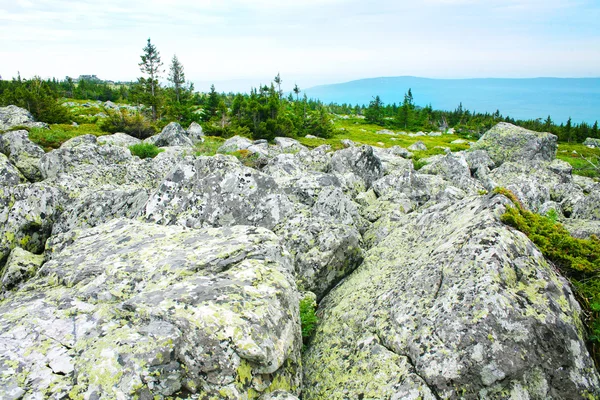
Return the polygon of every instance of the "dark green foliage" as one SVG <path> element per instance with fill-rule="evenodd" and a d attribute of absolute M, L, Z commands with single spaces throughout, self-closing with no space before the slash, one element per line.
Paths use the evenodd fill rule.
<path fill-rule="evenodd" d="M 111 133 L 122 132 L 140 139 L 144 139 L 155 134 L 156 130 L 142 114 L 136 113 L 130 114 L 126 109 L 122 109 L 118 110 L 105 110 L 107 117 L 100 122 L 100 127 L 102 131 Z"/>
<path fill-rule="evenodd" d="M 84 124 L 77 126 L 73 126 L 69 124 L 56 124 L 47 129 L 35 128 L 29 129 L 29 139 L 40 146 L 46 151 L 59 148 L 66 141 L 75 137 L 87 134 L 91 134 L 97 136 L 105 135 L 96 124 Z"/>
<path fill-rule="evenodd" d="M 19 107 L 27 109 L 34 117 L 38 121 L 44 122 L 52 124 L 57 123 L 66 123 L 70 122 L 70 116 L 68 110 L 58 102 L 58 93 L 48 81 L 47 82 L 37 77 L 29 80 L 15 79 L 11 81 L 0 81 L 0 106 L 15 105 Z"/>
<path fill-rule="evenodd" d="M 154 158 L 160 153 L 164 151 L 155 145 L 150 143 L 139 143 L 128 147 L 133 155 L 137 156 L 142 159 L 149 158 Z"/>
<path fill-rule="evenodd" d="M 309 297 L 304 297 L 300 302 L 300 315 L 302 336 L 304 345 L 306 345 L 313 334 L 315 330 L 318 319 L 315 312 L 316 310 L 316 304 L 314 300 Z"/>
<path fill-rule="evenodd" d="M 370 123 L 381 125 L 385 124 L 384 123 L 384 115 L 383 104 L 379 96 L 376 96 L 370 103 L 368 107 L 365 112 L 365 122 Z"/>
<path fill-rule="evenodd" d="M 594 236 L 589 239 L 580 239 L 572 237 L 566 229 L 551 218 L 533 213 L 525 209 L 515 196 L 506 189 L 496 189 L 495 193 L 503 194 L 510 198 L 515 207 L 507 207 L 506 211 L 501 217 L 502 222 L 515 228 L 526 234 L 536 245 L 540 250 L 572 283 L 576 290 L 576 295 L 586 314 L 585 322 L 589 331 L 588 341 L 591 352 L 596 364 L 600 365 L 600 240 Z"/>

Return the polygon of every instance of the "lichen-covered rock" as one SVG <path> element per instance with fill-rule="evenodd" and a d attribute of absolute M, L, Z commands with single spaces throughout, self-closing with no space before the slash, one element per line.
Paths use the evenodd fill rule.
<path fill-rule="evenodd" d="M 36 127 L 41 128 L 48 128 L 48 124 L 35 121 L 31 113 L 28 110 L 12 105 L 5 107 L 0 107 L 0 131 L 7 131 L 14 128 L 22 126 L 32 128 Z"/>
<path fill-rule="evenodd" d="M 159 135 L 150 136 L 152 137 L 145 139 L 145 142 L 151 143 L 159 147 L 176 146 L 184 146 L 193 147 L 194 143 L 185 130 L 181 127 L 180 123 L 172 122 L 165 126 Z"/>
<path fill-rule="evenodd" d="M 391 223 L 391 233 L 367 253 L 364 263 L 351 275 L 329 293 L 319 305 L 317 331 L 303 357 L 304 384 L 303 399 L 388 398 L 423 398 L 427 399 L 492 398 L 534 399 L 563 398 L 592 398 L 599 395 L 599 376 L 583 342 L 584 329 L 580 319 L 581 311 L 566 280 L 560 277 L 526 236 L 503 225 L 498 219 L 508 201 L 503 196 L 470 198 L 454 203 L 442 203 Z"/>
<path fill-rule="evenodd" d="M 469 166 L 466 160 L 461 154 L 455 155 L 451 153 L 444 156 L 438 156 L 419 170 L 419 173 L 439 175 L 452 184 L 468 193 L 474 194 L 483 189 L 482 185 L 472 178 Z"/>
<path fill-rule="evenodd" d="M 259 400 L 298 400 L 298 397 L 286 391 L 280 390 L 278 390 L 271 393 L 268 393 L 262 396 L 261 396 Z"/>
<path fill-rule="evenodd" d="M 26 178 L 24 176 L 10 161 L 3 153 L 0 153 L 0 186 L 12 186 L 27 182 Z"/>
<path fill-rule="evenodd" d="M 467 163 L 472 173 L 474 173 L 481 168 L 486 168 L 490 170 L 495 168 L 495 163 L 490 157 L 486 150 L 471 150 L 463 153 Z"/>
<path fill-rule="evenodd" d="M 48 186 L 43 183 L 30 184 L 14 186 L 0 186 L 0 263 L 8 256 L 11 250 L 17 246 L 34 253 L 39 254 L 43 251 L 46 240 L 50 236 L 53 224 L 63 208 L 64 196 L 60 190 Z"/>
<path fill-rule="evenodd" d="M 218 155 L 214 157 L 201 157 L 195 160 L 185 160 L 174 169 L 150 198 L 140 215 L 146 220 L 166 225 L 177 224 L 189 227 L 247 225 L 259 226 L 271 229 L 294 211 L 294 206 L 274 179 L 267 175 L 250 168 L 242 166 L 238 160 L 231 156 Z"/>
<path fill-rule="evenodd" d="M 0 136 L 0 153 L 4 154 L 8 157 L 12 164 L 16 166 L 27 179 L 31 181 L 39 181 L 42 177 L 39 164 L 42 157 L 45 154 L 43 149 L 29 140 L 28 132 L 24 130 L 19 130 L 6 133 Z"/>
<path fill-rule="evenodd" d="M 140 213 L 149 197 L 147 190 L 143 189 L 125 189 L 102 191 L 94 191 L 78 199 L 69 206 L 57 219 L 53 226 L 52 231 L 53 235 L 64 233 L 77 228 L 89 228 L 97 226 L 116 218 L 133 218 Z"/>
<path fill-rule="evenodd" d="M 10 254 L 0 276 L 0 294 L 12 289 L 20 283 L 25 281 L 34 276 L 38 269 L 43 264 L 44 256 L 31 253 L 19 247 L 15 247 Z"/>
<path fill-rule="evenodd" d="M 294 139 L 285 137 L 276 137 L 274 140 L 275 144 L 281 152 L 286 153 L 293 153 L 304 150 L 309 150 L 298 141 Z"/>
<path fill-rule="evenodd" d="M 417 173 L 411 165 L 400 173 L 396 174 L 389 174 L 373 183 L 373 189 L 378 197 L 394 201 L 397 199 L 403 200 L 407 198 L 419 205 L 421 205 L 428 201 L 431 195 L 431 191 L 424 177 Z"/>
<path fill-rule="evenodd" d="M 596 138 L 591 138 L 587 137 L 583 143 L 583 144 L 587 146 L 592 147 L 600 148 L 600 139 Z"/>
<path fill-rule="evenodd" d="M 351 173 L 363 180 L 367 190 L 377 180 L 383 176 L 383 167 L 380 159 L 375 155 L 372 147 L 367 145 L 359 147 L 351 147 L 335 152 L 332 156 L 330 164 L 330 172 L 333 172 L 342 174 Z"/>
<path fill-rule="evenodd" d="M 413 155 L 411 152 L 404 148 L 396 145 L 391 147 L 387 149 L 391 154 L 405 158 L 409 159 L 413 157 Z"/>
<path fill-rule="evenodd" d="M 574 202 L 572 209 L 571 218 L 581 219 L 596 220 L 600 220 L 600 191 L 594 191 L 589 194 L 578 199 L 578 201 Z"/>
<path fill-rule="evenodd" d="M 499 165 L 507 161 L 520 162 L 527 162 L 532 160 L 551 161 L 555 158 L 557 149 L 557 137 L 549 133 L 543 133 L 532 131 L 507 123 L 501 122 L 494 126 L 481 137 L 478 142 L 474 143 L 471 147 L 472 150 L 486 150 L 494 162 Z"/>
<path fill-rule="evenodd" d="M 217 151 L 219 153 L 228 153 L 241 150 L 245 150 L 252 146 L 253 142 L 246 138 L 239 136 L 235 136 L 228 139 L 221 145 Z"/>
<path fill-rule="evenodd" d="M 290 256 L 270 231 L 252 227 L 194 230 L 122 220 L 116 220 L 95 228 L 54 236 L 47 246 L 47 260 L 36 276 L 22 288 L 0 303 L 0 397 L 7 398 L 10 392 L 26 398 L 93 398 L 100 399 L 173 397 L 235 399 L 255 399 L 278 388 L 299 395 L 301 341 L 298 310 L 298 294 L 290 273 L 292 268 Z"/>
<path fill-rule="evenodd" d="M 421 141 L 417 141 L 408 147 L 408 150 L 413 151 L 423 151 L 427 150 L 427 148 L 425 144 Z"/>
<path fill-rule="evenodd" d="M 106 144 L 111 145 L 125 147 L 132 146 L 143 142 L 139 139 L 124 133 L 117 132 L 111 135 L 106 135 L 98 137 L 97 140 L 98 143 L 104 145 Z"/>
<path fill-rule="evenodd" d="M 189 126 L 187 130 L 187 133 L 193 143 L 200 143 L 204 141 L 204 133 L 202 128 L 201 125 L 196 122 L 192 122 Z"/>
<path fill-rule="evenodd" d="M 578 219 L 564 218 L 566 219 L 561 219 L 560 223 L 566 228 L 573 237 L 583 239 L 589 239 L 593 234 L 600 239 L 600 220 L 592 220 Z"/>

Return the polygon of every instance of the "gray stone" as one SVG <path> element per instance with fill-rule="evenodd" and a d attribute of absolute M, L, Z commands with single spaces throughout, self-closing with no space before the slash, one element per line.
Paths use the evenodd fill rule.
<path fill-rule="evenodd" d="M 472 150 L 464 152 L 464 156 L 471 171 L 473 173 L 483 167 L 489 170 L 493 169 L 496 165 L 489 155 L 486 150 Z"/>
<path fill-rule="evenodd" d="M 191 138 L 187 133 L 181 126 L 181 125 L 175 122 L 171 122 L 166 126 L 163 129 L 160 134 L 151 137 L 145 140 L 145 141 L 153 144 L 159 147 L 176 146 L 186 146 L 193 147 L 194 143 Z"/>
<path fill-rule="evenodd" d="M 47 246 L 46 261 L 35 278 L 0 304 L 0 397 L 5 398 L 17 388 L 43 398 L 79 397 L 100 399 L 174 397 L 183 392 L 192 393 L 198 398 L 240 399 L 256 397 L 276 389 L 289 388 L 290 394 L 299 394 L 301 337 L 298 310 L 298 295 L 291 273 L 291 258 L 273 233 L 260 228 L 246 227 L 195 230 L 122 220 L 116 220 L 98 227 L 54 236 Z"/>
<path fill-rule="evenodd" d="M 420 169 L 419 173 L 439 175 L 452 184 L 470 194 L 475 194 L 484 187 L 471 177 L 470 168 L 465 158 L 460 154 L 454 154 L 450 153 L 445 156 L 439 156 L 437 157 Z"/>
<path fill-rule="evenodd" d="M 110 135 L 101 136 L 97 138 L 97 143 L 103 145 L 107 144 L 116 146 L 127 147 L 132 146 L 138 144 L 142 142 L 140 139 L 133 137 L 127 134 L 118 132 Z"/>
<path fill-rule="evenodd" d="M 298 141 L 294 139 L 285 137 L 276 137 L 274 140 L 275 143 L 279 148 L 281 152 L 286 153 L 292 152 L 293 153 L 303 150 L 309 150 Z"/>
<path fill-rule="evenodd" d="M 200 143 L 204 141 L 204 133 L 202 128 L 201 125 L 196 122 L 192 122 L 188 128 L 187 131 L 188 136 L 189 136 L 193 143 Z"/>
<path fill-rule="evenodd" d="M 331 158 L 330 171 L 342 174 L 351 173 L 363 180 L 367 189 L 372 185 L 372 183 L 383 176 L 383 167 L 380 159 L 375 155 L 371 146 L 363 146 L 359 147 L 351 147 L 335 152 Z"/>
<path fill-rule="evenodd" d="M 248 148 L 253 145 L 253 142 L 246 138 L 239 136 L 235 136 L 228 139 L 224 142 L 222 146 L 219 146 L 218 153 L 230 153 L 236 151 L 249 149 Z"/>
<path fill-rule="evenodd" d="M 598 376 L 583 339 L 585 332 L 580 319 L 582 313 L 566 280 L 560 277 L 533 244 L 521 233 L 507 228 L 498 219 L 508 201 L 501 196 L 469 198 L 455 203 L 443 203 L 391 223 L 389 235 L 367 253 L 364 263 L 319 303 L 319 321 L 315 335 L 303 356 L 304 376 L 303 399 L 344 398 L 522 398 L 581 398 L 598 395 L 600 384 Z"/>
<path fill-rule="evenodd" d="M 31 113 L 28 110 L 12 105 L 5 107 L 0 107 L 0 131 L 7 131 L 21 126 L 31 128 L 48 128 L 48 124 L 35 121 Z"/>
<path fill-rule="evenodd" d="M 42 177 L 40 170 L 39 163 L 41 158 L 45 153 L 43 149 L 29 140 L 28 132 L 24 130 L 19 130 L 6 133 L 0 136 L 0 152 L 6 155 L 14 166 L 30 181 L 39 181 Z"/>
<path fill-rule="evenodd" d="M 600 148 L 600 139 L 596 138 L 586 138 L 583 144 L 590 147 Z"/>
<path fill-rule="evenodd" d="M 507 123 L 502 122 L 494 126 L 481 137 L 478 142 L 474 143 L 470 148 L 476 150 L 486 150 L 494 162 L 499 165 L 507 161 L 522 162 L 528 162 L 534 160 L 551 161 L 555 158 L 557 149 L 557 138 L 554 134 L 535 132 Z"/>
<path fill-rule="evenodd" d="M 413 157 L 413 154 L 406 149 L 402 147 L 396 145 L 389 148 L 388 150 L 391 154 L 405 158 L 409 159 Z"/>
<path fill-rule="evenodd" d="M 24 176 L 10 161 L 3 153 L 0 153 L 0 186 L 14 186 L 23 183 L 28 182 Z"/>
<path fill-rule="evenodd" d="M 0 294 L 12 289 L 23 282 L 34 276 L 38 269 L 43 264 L 44 256 L 31 253 L 19 247 L 15 247 L 10 253 L 5 266 L 0 275 Z"/>
<path fill-rule="evenodd" d="M 408 147 L 408 150 L 413 151 L 423 151 L 427 150 L 427 148 L 425 144 L 421 141 L 417 141 Z"/>

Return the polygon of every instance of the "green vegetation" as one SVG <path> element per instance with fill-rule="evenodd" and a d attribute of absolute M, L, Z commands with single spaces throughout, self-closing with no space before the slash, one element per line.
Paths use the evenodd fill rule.
<path fill-rule="evenodd" d="M 315 313 L 317 305 L 315 299 L 309 296 L 305 296 L 300 302 L 300 315 L 302 336 L 304 345 L 305 347 L 308 342 L 312 336 L 315 330 L 318 319 Z"/>
<path fill-rule="evenodd" d="M 102 131 L 111 133 L 122 132 L 140 139 L 144 139 L 153 135 L 156 133 L 156 128 L 141 114 L 136 112 L 131 113 L 124 109 L 118 110 L 106 110 L 107 117 L 99 122 L 99 126 Z"/>
<path fill-rule="evenodd" d="M 206 136 L 204 138 L 204 142 L 197 144 L 195 154 L 197 156 L 214 156 L 217 152 L 218 148 L 223 145 L 222 144 L 226 140 L 220 137 Z"/>
<path fill-rule="evenodd" d="M 69 124 L 55 124 L 50 126 L 50 129 L 35 128 L 29 129 L 29 139 L 40 146 L 46 151 L 59 148 L 66 141 L 75 137 L 90 134 L 96 136 L 107 135 L 95 124 L 84 124 L 76 126 L 73 126 Z"/>
<path fill-rule="evenodd" d="M 506 189 L 496 189 L 495 192 L 509 197 L 513 203 L 515 207 L 507 207 L 506 211 L 501 217 L 502 222 L 519 230 L 527 235 L 547 258 L 570 280 L 576 290 L 576 295 L 586 314 L 585 322 L 588 329 L 588 343 L 593 357 L 597 365 L 600 365 L 600 240 L 594 236 L 589 239 L 580 239 L 572 237 L 564 227 L 555 221 L 552 215 L 546 216 L 535 214 L 525 209 L 512 192 Z"/>
<path fill-rule="evenodd" d="M 597 166 L 600 159 L 600 149 L 594 148 L 590 148 L 582 144 L 574 143 L 560 143 L 558 149 L 557 158 L 567 162 L 572 165 L 574 174 L 595 178 L 600 178 L 600 170 Z"/>
<path fill-rule="evenodd" d="M 139 143 L 128 147 L 133 155 L 138 157 L 142 159 L 149 158 L 154 158 L 160 153 L 164 151 L 155 145 L 150 143 Z"/>

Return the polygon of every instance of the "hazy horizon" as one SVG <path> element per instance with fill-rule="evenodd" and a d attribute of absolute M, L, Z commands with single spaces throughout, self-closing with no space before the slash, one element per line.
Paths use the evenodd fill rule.
<path fill-rule="evenodd" d="M 148 36 L 159 50 L 166 70 L 174 53 L 184 65 L 187 80 L 201 83 L 268 83 L 278 72 L 283 77 L 283 89 L 290 90 L 296 82 L 302 88 L 369 78 L 393 76 L 415 76 L 442 79 L 564 77 L 600 77 L 600 31 L 596 28 L 600 15 L 600 4 L 592 0 L 492 0 L 484 3 L 473 0 L 425 0 L 417 4 L 407 1 L 381 1 L 369 4 L 355 0 L 310 0 L 300 3 L 285 3 L 273 0 L 178 1 L 154 0 L 147 2 L 136 0 L 125 3 L 115 0 L 99 3 L 89 0 L 74 2 L 66 0 L 18 0 L 10 2 L 0 0 L 0 75 L 5 79 L 14 78 L 19 70 L 22 77 L 40 76 L 61 78 L 92 73 L 106 80 L 132 81 L 141 75 L 138 64 Z"/>

